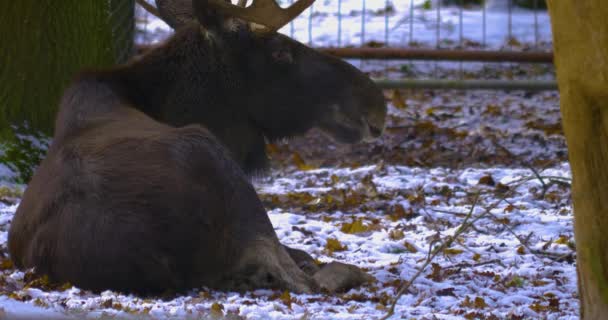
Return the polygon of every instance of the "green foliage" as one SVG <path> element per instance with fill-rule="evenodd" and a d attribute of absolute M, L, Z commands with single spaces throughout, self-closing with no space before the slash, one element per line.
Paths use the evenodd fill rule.
<path fill-rule="evenodd" d="M 6 141 L 0 146 L 0 163 L 5 165 L 17 175 L 13 182 L 24 184 L 28 183 L 32 176 L 35 169 L 45 156 L 50 140 L 41 134 L 31 135 L 33 134 L 16 134 L 13 138 Z"/>
<path fill-rule="evenodd" d="M 432 4 L 431 0 L 425 0 L 425 1 L 422 6 L 422 7 L 424 10 L 428 10 L 432 9 Z"/>
<path fill-rule="evenodd" d="M 485 2 L 485 0 L 442 0 L 442 4 L 445 5 L 449 5 L 464 6 L 464 7 L 476 5 L 483 5 Z"/>
<path fill-rule="evenodd" d="M 516 275 L 515 274 L 512 278 L 505 283 L 505 286 L 509 288 L 514 287 L 520 288 L 524 286 L 525 282 L 526 281 L 522 278 Z"/>
<path fill-rule="evenodd" d="M 544 0 L 514 0 L 514 5 L 517 6 L 528 9 L 537 9 L 546 10 L 547 8 L 546 1 Z"/>

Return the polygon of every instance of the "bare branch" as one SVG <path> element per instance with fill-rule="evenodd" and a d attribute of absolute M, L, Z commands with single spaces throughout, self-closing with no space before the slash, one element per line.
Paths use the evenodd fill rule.
<path fill-rule="evenodd" d="M 470 210 L 460 226 L 452 236 L 447 237 L 446 241 L 436 241 L 442 244 L 434 249 L 432 248 L 436 242 L 432 242 L 429 246 L 429 250 L 425 261 L 418 271 L 410 280 L 403 283 L 400 287 L 386 315 L 380 319 L 385 320 L 394 315 L 396 305 L 398 301 L 405 292 L 407 292 L 413 283 L 426 269 L 432 262 L 437 255 L 452 245 L 456 239 L 469 229 L 471 225 L 485 216 L 485 213 L 473 218 L 473 214 L 480 197 L 479 194 L 475 199 Z M 490 207 L 494 208 L 500 204 L 503 200 L 499 200 Z M 487 209 L 487 213 L 491 209 Z"/>
<path fill-rule="evenodd" d="M 145 0 L 136 0 L 136 3 L 145 10 L 149 13 L 160 19 L 162 19 L 160 16 L 158 9 L 153 5 L 149 3 Z"/>

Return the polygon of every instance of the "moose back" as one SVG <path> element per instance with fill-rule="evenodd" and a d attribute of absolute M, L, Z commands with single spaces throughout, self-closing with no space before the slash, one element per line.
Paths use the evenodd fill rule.
<path fill-rule="evenodd" d="M 265 141 L 302 134 L 311 127 L 319 127 L 340 142 L 354 142 L 378 136 L 383 131 L 386 108 L 382 94 L 366 76 L 346 63 L 319 53 L 276 32 L 276 28 L 302 11 L 310 0 L 299 1 L 289 9 L 255 4 L 246 9 L 226 4 L 223 0 L 167 1 L 157 0 L 157 4 L 166 21 L 171 21 L 177 29 L 176 33 L 165 43 L 129 63 L 108 70 L 84 72 L 77 77 L 64 93 L 57 118 L 55 134 L 47 156 L 37 170 L 25 193 L 9 230 L 9 251 L 17 267 L 36 268 L 37 273 L 46 274 L 54 281 L 69 282 L 85 289 L 153 293 L 207 286 L 223 289 L 245 290 L 262 287 L 286 289 L 298 292 L 315 292 L 321 288 L 336 290 L 361 283 L 367 276 L 352 266 L 335 264 L 319 271 L 307 254 L 281 245 L 263 207 L 245 173 L 266 166 Z M 282 21 L 259 28 L 264 15 L 282 15 Z"/>

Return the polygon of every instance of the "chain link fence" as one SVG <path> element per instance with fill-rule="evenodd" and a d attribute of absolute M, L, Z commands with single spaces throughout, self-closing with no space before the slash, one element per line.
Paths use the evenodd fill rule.
<path fill-rule="evenodd" d="M 312 7 L 280 31 L 301 42 L 346 59 L 378 78 L 381 85 L 392 88 L 399 87 L 407 88 L 500 89 L 551 90 L 556 89 L 552 64 L 552 48 L 550 22 L 544 0 L 317 0 Z M 160 41 L 170 35 L 171 29 L 139 7 L 137 44 L 144 45 Z M 279 2 L 284 7 L 292 4 L 295 0 L 283 0 Z"/>

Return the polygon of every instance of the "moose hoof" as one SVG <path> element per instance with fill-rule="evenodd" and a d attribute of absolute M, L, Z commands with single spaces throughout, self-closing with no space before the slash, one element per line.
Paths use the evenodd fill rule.
<path fill-rule="evenodd" d="M 319 271 L 314 274 L 313 278 L 322 289 L 331 293 L 347 291 L 352 288 L 360 286 L 365 283 L 370 282 L 375 280 L 375 278 L 361 270 L 361 269 L 355 266 L 338 262 L 332 262 L 323 266 Z"/>
<path fill-rule="evenodd" d="M 298 267 L 308 275 L 312 276 L 320 270 L 319 266 L 315 262 L 315 260 L 309 254 L 302 250 L 292 248 L 285 246 L 283 246 L 287 251 Z"/>

